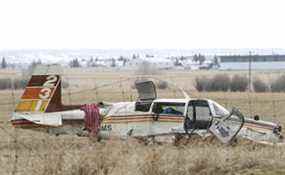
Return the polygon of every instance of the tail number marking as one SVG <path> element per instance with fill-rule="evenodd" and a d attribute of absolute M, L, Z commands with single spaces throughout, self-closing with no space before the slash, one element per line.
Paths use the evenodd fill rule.
<path fill-rule="evenodd" d="M 48 80 L 42 85 L 45 87 L 50 88 L 54 87 L 56 82 L 57 82 L 57 76 L 53 75 L 48 76 L 46 79 Z"/>
<path fill-rule="evenodd" d="M 52 92 L 51 88 L 55 86 L 58 79 L 57 76 L 53 75 L 51 75 L 46 78 L 47 81 L 43 84 L 44 89 L 43 87 L 40 92 L 39 95 L 40 100 L 38 101 L 36 106 L 35 111 L 40 111 L 41 107 L 43 103 L 43 100 L 48 100 L 46 99 L 50 98 Z"/>
<path fill-rule="evenodd" d="M 49 98 L 51 94 L 51 89 L 49 88 L 45 88 L 41 89 L 41 90 L 39 94 L 39 98 L 41 99 L 44 99 L 45 100 Z"/>

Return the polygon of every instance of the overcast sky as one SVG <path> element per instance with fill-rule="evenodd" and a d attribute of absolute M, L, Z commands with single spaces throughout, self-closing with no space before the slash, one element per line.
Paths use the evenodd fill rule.
<path fill-rule="evenodd" d="M 285 3 L 281 0 L 234 0 L 175 0 L 171 1 L 165 0 L 97 0 L 0 0 L 0 50 L 9 49 L 61 49 L 65 48 L 72 49 L 88 48 L 93 49 L 141 49 L 145 48 L 166 49 L 223 48 L 284 48 L 285 38 Z"/>

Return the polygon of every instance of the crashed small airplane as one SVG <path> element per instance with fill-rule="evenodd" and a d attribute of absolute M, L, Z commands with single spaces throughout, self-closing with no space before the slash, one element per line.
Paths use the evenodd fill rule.
<path fill-rule="evenodd" d="M 83 135 L 95 128 L 94 133 L 101 138 L 110 138 L 114 137 L 125 138 L 131 137 L 158 140 L 175 139 L 180 136 L 200 135 L 202 138 L 213 134 L 219 140 L 224 143 L 229 143 L 239 137 L 251 140 L 260 143 L 282 143 L 281 126 L 278 124 L 261 120 L 257 116 L 253 119 L 245 118 L 241 112 L 235 108 L 230 112 L 213 100 L 207 99 L 197 99 L 191 98 L 184 92 L 185 98 L 181 99 L 161 99 L 157 98 L 156 88 L 153 82 L 144 80 L 136 81 L 135 85 L 139 95 L 138 100 L 134 102 L 122 102 L 112 103 L 100 102 L 90 107 L 82 105 L 63 105 L 61 101 L 61 77 L 49 69 L 40 68 L 41 71 L 37 71 L 32 76 L 14 112 L 13 112 L 11 121 L 13 126 L 25 129 L 30 129 L 42 131 L 57 135 L 62 134 L 70 134 Z"/>

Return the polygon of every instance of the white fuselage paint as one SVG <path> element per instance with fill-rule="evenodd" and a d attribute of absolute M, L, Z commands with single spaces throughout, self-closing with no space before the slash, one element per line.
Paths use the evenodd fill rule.
<path fill-rule="evenodd" d="M 183 126 L 184 124 L 184 119 L 186 115 L 188 103 L 185 103 L 185 111 L 183 116 L 167 115 L 157 115 L 151 112 L 152 107 L 149 112 L 138 112 L 134 111 L 133 102 L 123 102 L 113 104 L 108 111 L 101 124 L 100 135 L 106 138 L 114 136 L 122 138 L 126 138 L 130 136 L 136 137 L 172 135 L 179 133 L 185 133 Z M 53 131 L 50 133 L 59 134 L 64 133 L 73 134 L 77 134 L 81 132 L 84 124 L 84 119 L 85 113 L 80 110 L 71 110 L 69 111 L 44 113 L 31 113 L 27 112 L 23 113 L 14 113 L 12 119 L 12 120 L 25 119 L 33 122 L 37 124 L 50 127 L 49 131 Z M 260 141 L 267 140 L 278 140 L 278 136 L 273 133 L 271 128 L 277 125 L 273 123 L 264 121 L 257 121 L 246 118 L 244 126 L 238 135 L 242 137 Z M 215 111 L 213 101 L 208 100 L 209 107 L 214 118 L 219 118 Z M 65 124 L 64 121 L 73 121 L 72 124 Z M 201 130 L 197 130 L 196 132 L 201 132 Z M 100 111 L 104 111 L 102 108 Z"/>

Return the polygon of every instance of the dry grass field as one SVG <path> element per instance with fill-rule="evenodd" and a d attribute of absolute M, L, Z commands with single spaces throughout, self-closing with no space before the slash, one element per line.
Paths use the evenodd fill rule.
<path fill-rule="evenodd" d="M 11 174 L 48 175 L 53 174 L 57 175 L 64 174 L 72 175 L 113 174 L 120 174 L 163 175 L 176 174 L 180 175 L 189 174 L 213 175 L 220 174 L 277 175 L 285 174 L 285 147 L 269 146 L 260 145 L 240 140 L 236 145 L 224 145 L 212 138 L 204 141 L 193 139 L 186 145 L 163 144 L 145 145 L 131 139 L 126 141 L 112 140 L 98 142 L 92 139 L 74 136 L 51 136 L 47 134 L 26 130 L 15 130 L 9 123 L 9 116 L 13 110 L 14 106 L 21 95 L 21 90 L 13 91 L 8 90 L 0 92 L 0 174 Z M 193 72 L 177 71 L 175 72 L 165 72 L 151 76 L 157 79 L 164 79 L 174 82 L 178 86 L 183 87 L 192 97 L 201 98 L 210 98 L 217 101 L 229 109 L 234 106 L 239 107 L 244 114 L 250 115 L 259 114 L 263 119 L 280 122 L 285 127 L 285 93 L 269 93 L 225 92 L 198 93 L 194 89 L 192 85 L 196 76 L 212 76 L 217 73 L 236 74 L 246 74 L 246 72 L 239 72 L 199 71 Z M 64 71 L 63 80 L 69 83 L 70 87 L 63 90 L 63 99 L 65 104 L 91 103 L 103 100 L 110 101 L 127 101 L 136 99 L 136 91 L 131 87 L 137 76 L 134 72 L 114 71 L 103 71 L 76 69 Z M 172 86 L 167 89 L 158 91 L 159 97 L 181 98 L 181 93 Z M 283 72 L 254 72 L 252 76 L 258 76 L 269 82 Z M 0 71 L 0 77 L 20 77 L 20 73 L 9 71 Z"/>

